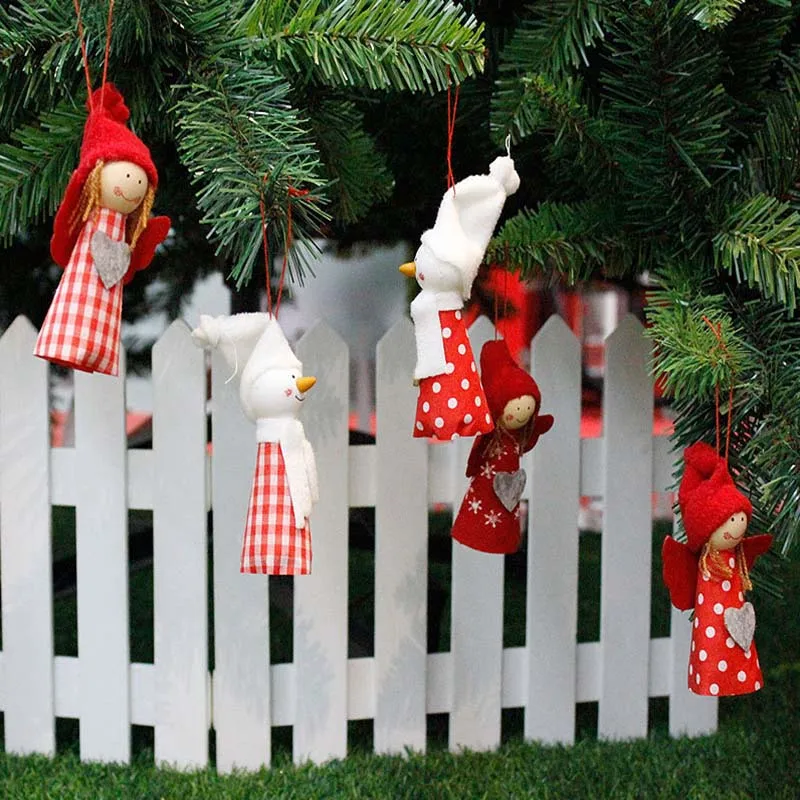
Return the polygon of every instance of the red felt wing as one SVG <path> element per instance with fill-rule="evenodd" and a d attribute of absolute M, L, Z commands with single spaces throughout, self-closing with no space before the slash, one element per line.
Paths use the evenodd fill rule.
<path fill-rule="evenodd" d="M 130 263 L 124 279 L 125 284 L 129 283 L 133 278 L 136 272 L 146 268 L 151 262 L 157 246 L 166 238 L 171 226 L 170 217 L 162 216 L 150 218 L 147 226 L 138 239 L 136 246 L 131 255 Z"/>
<path fill-rule="evenodd" d="M 530 451 L 537 443 L 541 435 L 545 434 L 552 428 L 555 418 L 551 415 L 539 415 L 536 419 L 532 428 L 530 437 L 524 448 L 524 452 Z"/>
<path fill-rule="evenodd" d="M 748 569 L 752 568 L 757 558 L 769 550 L 773 539 L 772 535 L 767 534 L 763 534 L 746 538 L 742 541 L 741 545 Z"/>
<path fill-rule="evenodd" d="M 687 546 L 667 535 L 664 540 L 662 547 L 662 556 L 663 578 L 669 591 L 672 604 L 680 610 L 686 610 L 694 608 L 698 562 L 696 557 Z"/>

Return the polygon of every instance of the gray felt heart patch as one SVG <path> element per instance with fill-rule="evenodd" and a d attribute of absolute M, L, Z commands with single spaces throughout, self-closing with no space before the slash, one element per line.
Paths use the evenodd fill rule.
<path fill-rule="evenodd" d="M 130 261 L 130 249 L 125 241 L 114 241 L 104 231 L 96 230 L 90 241 L 90 248 L 96 270 L 106 288 L 110 289 L 118 283 L 126 274 Z"/>
<path fill-rule="evenodd" d="M 753 605 L 749 602 L 745 602 L 740 608 L 726 608 L 724 614 L 724 620 L 726 628 L 735 642 L 746 651 L 749 649 L 753 639 L 755 627 L 755 613 Z"/>
<path fill-rule="evenodd" d="M 509 511 L 513 511 L 518 504 L 523 493 L 526 482 L 526 473 L 522 468 L 514 472 L 499 472 L 494 476 L 493 483 L 494 492 L 504 507 Z"/>

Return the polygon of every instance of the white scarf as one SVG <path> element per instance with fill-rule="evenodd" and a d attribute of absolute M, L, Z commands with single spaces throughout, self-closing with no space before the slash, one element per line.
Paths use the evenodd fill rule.
<path fill-rule="evenodd" d="M 303 528 L 314 504 L 318 499 L 318 484 L 315 460 L 313 450 L 305 435 L 303 425 L 299 420 L 290 418 L 266 418 L 257 420 L 256 436 L 257 442 L 279 442 L 285 466 L 287 479 L 293 508 L 296 528 Z"/>
<path fill-rule="evenodd" d="M 446 365 L 442 332 L 439 316 L 439 311 L 456 310 L 463 308 L 463 299 L 458 291 L 436 292 L 423 289 L 411 303 L 410 310 L 415 332 L 417 359 L 414 375 L 416 380 L 445 373 Z"/>

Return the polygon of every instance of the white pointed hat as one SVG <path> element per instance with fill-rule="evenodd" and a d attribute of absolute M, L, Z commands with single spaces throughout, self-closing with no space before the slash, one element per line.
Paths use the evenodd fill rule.
<path fill-rule="evenodd" d="M 280 326 L 274 316 L 269 315 L 266 325 L 253 350 L 243 370 L 240 381 L 240 397 L 244 399 L 248 396 L 253 383 L 267 370 L 276 369 L 297 370 L 299 378 L 302 374 L 302 364 L 291 348 Z"/>
<path fill-rule="evenodd" d="M 520 181 L 512 159 L 506 155 L 495 159 L 490 165 L 489 174 L 468 176 L 446 192 L 441 202 L 434 227 L 422 234 L 421 242 L 429 248 L 437 258 L 456 266 L 462 274 L 462 293 L 466 300 L 469 296 L 472 284 L 507 197 L 517 191 Z"/>

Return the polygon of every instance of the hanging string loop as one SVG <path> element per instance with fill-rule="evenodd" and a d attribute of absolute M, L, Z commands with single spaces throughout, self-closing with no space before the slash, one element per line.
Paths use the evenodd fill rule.
<path fill-rule="evenodd" d="M 728 461 L 729 455 L 733 410 L 734 384 L 734 376 L 732 375 L 729 389 L 726 432 L 725 451 L 725 461 Z M 720 386 L 718 380 L 715 385 L 715 420 L 716 442 L 716 451 L 718 456 L 720 455 L 721 433 L 721 429 L 720 416 L 721 412 L 720 405 Z M 703 320 L 708 326 L 714 334 L 717 340 L 717 347 L 729 358 L 730 354 L 726 347 L 721 334 L 721 322 L 715 326 L 707 316 L 703 315 Z"/>
<path fill-rule="evenodd" d="M 455 180 L 452 165 L 452 153 L 454 134 L 460 89 L 460 85 L 456 84 L 455 91 L 452 92 L 451 70 L 448 64 L 447 71 L 447 142 L 446 151 L 447 173 L 447 183 L 448 189 L 453 188 L 455 194 Z"/>

